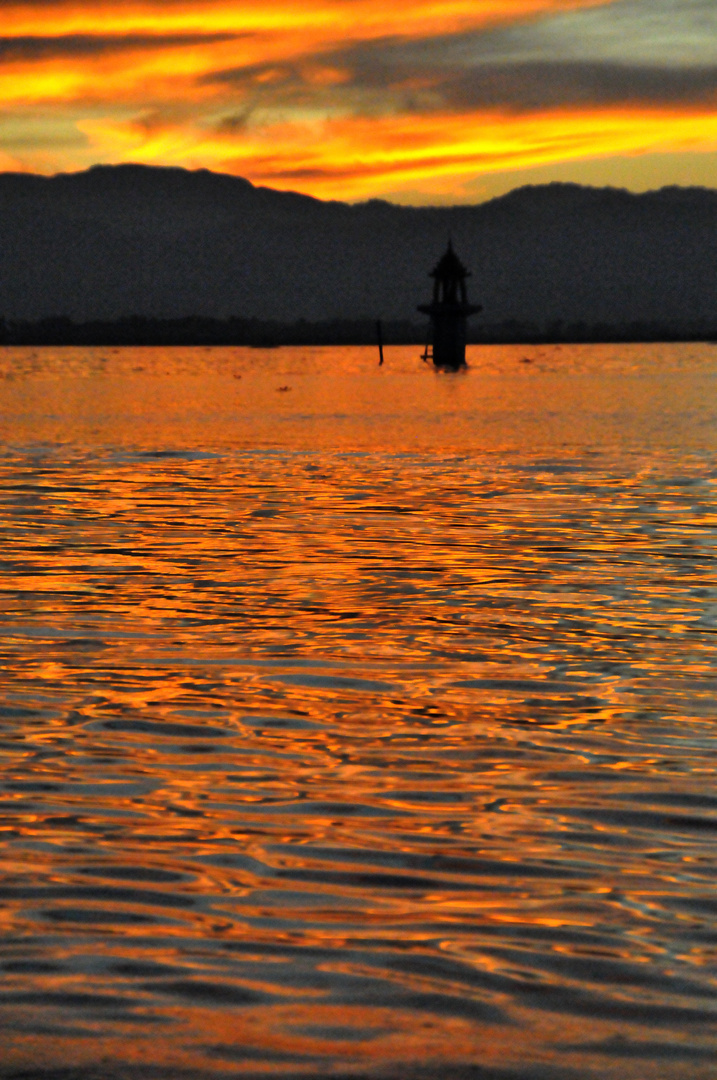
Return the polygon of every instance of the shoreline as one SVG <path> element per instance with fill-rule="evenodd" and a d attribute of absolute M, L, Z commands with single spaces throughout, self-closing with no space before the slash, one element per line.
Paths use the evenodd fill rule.
<path fill-rule="evenodd" d="M 159 319 L 142 316 L 133 316 L 110 320 L 76 321 L 63 315 L 31 322 L 0 319 L 0 346 L 241 346 L 259 348 L 275 348 L 283 346 L 377 346 L 377 328 L 375 319 L 277 322 L 248 318 L 219 319 L 204 317 L 191 317 Z M 467 345 L 504 345 L 717 342 L 717 325 L 671 325 L 647 322 L 623 324 L 597 324 L 553 322 L 543 326 L 511 320 L 469 327 Z M 382 321 L 382 338 L 385 345 L 426 345 L 427 327 L 404 320 Z"/>

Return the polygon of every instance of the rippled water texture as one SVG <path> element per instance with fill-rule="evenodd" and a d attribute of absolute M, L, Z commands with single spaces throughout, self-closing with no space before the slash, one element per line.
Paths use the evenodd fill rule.
<path fill-rule="evenodd" d="M 0 1076 L 229 1077 L 714 1078 L 717 1074 L 717 800 L 715 744 L 717 350 L 715 346 L 475 349 L 467 374 L 435 375 L 411 349 L 390 349 L 380 370 L 373 350 L 7 350 L 0 352 L 3 692 L 0 714 Z"/>

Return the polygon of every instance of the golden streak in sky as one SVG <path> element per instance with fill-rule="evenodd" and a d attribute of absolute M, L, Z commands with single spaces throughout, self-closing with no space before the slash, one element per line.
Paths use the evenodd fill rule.
<path fill-rule="evenodd" d="M 423 117 L 347 118 L 330 120 L 311 131 L 311 124 L 280 124 L 246 133 L 240 147 L 231 139 L 177 125 L 155 130 L 138 129 L 129 124 L 105 124 L 89 121 L 83 126 L 92 139 L 105 146 L 114 146 L 117 159 L 172 164 L 205 162 L 210 168 L 242 175 L 256 183 L 287 190 L 307 190 L 323 198 L 366 199 L 380 191 L 407 188 L 424 192 L 454 190 L 459 197 L 463 183 L 483 174 L 593 156 L 691 150 L 717 150 L 717 114 L 706 111 L 687 116 L 682 112 L 636 109 L 580 113 L 561 111 L 524 115 L 488 113 Z"/>
<path fill-rule="evenodd" d="M 495 23 L 508 23 L 533 15 L 599 5 L 606 0 L 432 0 L 396 0 L 390 5 L 378 0 L 250 0 L 242 3 L 190 3 L 165 0 L 160 3 L 55 4 L 51 6 L 27 4 L 8 5 L 3 12 L 3 35 L 34 35 L 166 33 L 280 31 L 302 28 L 311 40 L 321 36 L 332 40 L 394 34 L 414 36 L 437 33 L 445 34 Z"/>

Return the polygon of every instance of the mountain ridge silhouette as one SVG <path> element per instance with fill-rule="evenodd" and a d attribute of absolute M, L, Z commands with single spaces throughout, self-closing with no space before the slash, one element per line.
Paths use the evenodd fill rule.
<path fill-rule="evenodd" d="M 486 321 L 522 320 L 538 324 L 660 322 L 668 326 L 714 324 L 717 319 L 717 190 L 671 186 L 645 193 L 561 183 L 521 187 L 482 204 L 447 207 L 404 207 L 376 199 L 354 205 L 256 186 L 242 178 L 209 171 L 127 164 L 95 166 L 84 172 L 46 176 L 0 172 L 0 316 L 29 321 L 63 314 L 75 319 L 234 317 L 292 321 L 372 318 L 417 320 L 416 305 L 430 296 L 429 273 L 450 237 L 471 272 L 470 299 L 483 305 Z"/>

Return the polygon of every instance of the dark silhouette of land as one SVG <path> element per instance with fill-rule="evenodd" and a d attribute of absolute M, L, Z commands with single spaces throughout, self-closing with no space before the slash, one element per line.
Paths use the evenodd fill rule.
<path fill-rule="evenodd" d="M 701 339 L 717 337 L 717 190 L 672 187 L 644 194 L 563 184 L 526 187 L 478 206 L 407 208 L 375 200 L 354 206 L 254 187 L 243 179 L 207 172 L 128 165 L 95 167 L 87 172 L 46 177 L 0 173 L 0 314 L 5 320 L 0 332 L 8 342 L 40 344 L 291 344 L 376 343 L 376 318 L 381 318 L 386 343 L 425 343 L 425 328 L 414 312 L 426 293 L 426 274 L 450 235 L 472 272 L 472 298 L 485 309 L 470 325 L 468 341 L 520 342 Z"/>
<path fill-rule="evenodd" d="M 0 322 L 0 345 L 114 346 L 163 345 L 247 346 L 261 348 L 289 345 L 378 345 L 376 320 L 334 320 L 310 323 L 302 320 L 292 323 L 235 318 L 226 320 L 194 317 L 179 319 L 158 319 L 134 317 L 112 321 L 96 320 L 78 323 L 64 316 L 36 321 Z M 663 323 L 601 324 L 566 324 L 558 322 L 543 327 L 514 320 L 468 327 L 467 344 L 514 344 L 624 342 L 717 341 L 717 317 L 713 330 L 682 328 Z M 425 324 L 396 321 L 382 323 L 382 345 L 426 345 L 427 331 Z"/>

